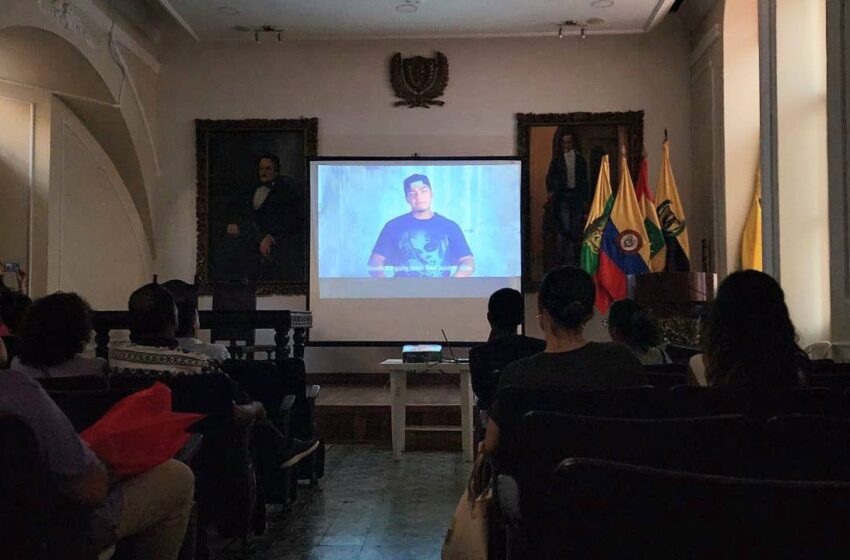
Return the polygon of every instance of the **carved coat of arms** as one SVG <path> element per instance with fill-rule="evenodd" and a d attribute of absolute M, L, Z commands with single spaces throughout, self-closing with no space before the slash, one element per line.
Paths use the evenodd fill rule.
<path fill-rule="evenodd" d="M 390 60 L 390 81 L 396 96 L 404 100 L 395 102 L 393 106 L 422 107 L 427 108 L 432 105 L 443 106 L 444 102 L 435 98 L 442 96 L 447 85 L 449 73 L 447 57 L 442 52 L 434 52 L 435 57 L 429 58 L 419 56 L 403 59 L 401 53 L 395 53 Z"/>

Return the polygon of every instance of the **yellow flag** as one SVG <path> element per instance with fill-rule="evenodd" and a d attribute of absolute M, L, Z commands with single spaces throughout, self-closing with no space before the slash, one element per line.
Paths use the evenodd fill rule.
<path fill-rule="evenodd" d="M 690 260 L 688 235 L 684 211 L 679 196 L 670 160 L 669 147 L 669 141 L 665 140 L 663 144 L 663 155 L 660 172 L 655 194 L 656 209 L 663 230 L 667 252 L 667 271 L 690 271 Z"/>
<path fill-rule="evenodd" d="M 644 215 L 644 223 L 650 243 L 650 272 L 660 272 L 665 269 L 666 261 L 666 248 L 663 233 L 651 194 L 648 187 L 648 163 L 645 157 L 642 161 L 635 189 L 637 198 Z"/>
<path fill-rule="evenodd" d="M 742 261 L 742 268 L 763 271 L 762 217 L 761 198 L 761 189 L 760 166 L 756 175 L 755 190 L 750 211 L 747 218 L 743 232 L 741 249 Z"/>

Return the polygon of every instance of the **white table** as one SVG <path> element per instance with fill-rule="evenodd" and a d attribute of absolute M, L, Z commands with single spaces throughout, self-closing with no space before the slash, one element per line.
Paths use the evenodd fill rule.
<path fill-rule="evenodd" d="M 391 385 L 391 418 L 393 457 L 396 460 L 401 460 L 405 445 L 407 390 L 407 374 L 415 374 L 442 373 L 459 375 L 460 387 L 461 419 L 463 456 L 465 461 L 471 462 L 473 458 L 473 436 L 472 393 L 471 378 L 468 362 L 444 362 L 427 364 L 423 363 L 403 363 L 401 359 L 387 359 L 380 364 L 382 370 L 389 372 Z"/>

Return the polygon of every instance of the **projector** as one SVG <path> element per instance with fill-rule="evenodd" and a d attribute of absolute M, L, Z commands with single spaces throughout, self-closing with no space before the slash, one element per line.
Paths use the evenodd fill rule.
<path fill-rule="evenodd" d="M 440 362 L 442 359 L 442 346 L 434 344 L 422 344 L 418 345 L 404 345 L 402 349 L 402 363 L 427 363 Z"/>

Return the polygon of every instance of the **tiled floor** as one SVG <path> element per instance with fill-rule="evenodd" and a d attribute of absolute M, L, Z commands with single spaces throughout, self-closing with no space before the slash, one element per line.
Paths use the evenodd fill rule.
<path fill-rule="evenodd" d="M 390 449 L 364 445 L 336 445 L 328 448 L 325 474 L 317 488 L 301 487 L 298 502 L 288 513 L 270 509 L 270 525 L 265 535 L 253 539 L 249 558 L 259 560 L 434 560 L 439 559 L 442 540 L 456 504 L 466 485 L 471 464 L 463 462 L 460 453 L 432 452 L 407 452 L 401 462 L 393 462 Z M 213 559 L 218 560 L 244 559 L 239 544 L 213 543 Z"/>

